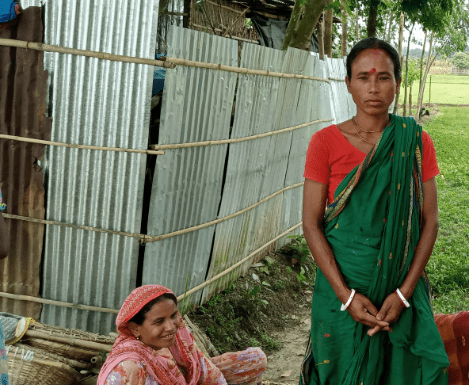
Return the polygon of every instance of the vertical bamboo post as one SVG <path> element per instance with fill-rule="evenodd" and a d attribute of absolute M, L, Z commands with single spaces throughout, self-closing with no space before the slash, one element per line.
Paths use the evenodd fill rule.
<path fill-rule="evenodd" d="M 430 75 L 430 79 L 429 90 L 429 103 L 431 103 L 431 85 L 432 81 L 431 78 L 432 80 L 432 75 Z"/>

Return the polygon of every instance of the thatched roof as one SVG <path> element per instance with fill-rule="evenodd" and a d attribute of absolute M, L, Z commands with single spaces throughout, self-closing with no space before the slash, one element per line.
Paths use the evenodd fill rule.
<path fill-rule="evenodd" d="M 263 14 L 267 16 L 275 16 L 280 18 L 284 18 L 288 19 L 290 17 L 295 1 L 293 0 L 233 0 L 233 2 L 241 5 L 253 11 Z"/>

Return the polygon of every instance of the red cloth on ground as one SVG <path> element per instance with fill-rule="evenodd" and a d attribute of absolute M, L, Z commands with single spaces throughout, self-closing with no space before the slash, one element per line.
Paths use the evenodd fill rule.
<path fill-rule="evenodd" d="M 335 190 L 345 177 L 351 171 L 364 160 L 366 154 L 360 151 L 349 142 L 340 131 L 336 125 L 331 125 L 315 133 L 312 137 L 307 152 L 304 177 L 324 184 L 328 187 L 328 203 L 333 202 Z M 422 181 L 424 182 L 439 174 L 439 170 L 436 158 L 436 154 L 432 139 L 425 131 L 422 135 L 423 152 L 422 150 Z"/>
<path fill-rule="evenodd" d="M 438 328 L 444 343 L 446 352 L 450 362 L 450 366 L 448 367 L 449 385 L 469 385 L 469 311 L 465 311 L 455 314 L 436 314 L 434 317 Z"/>

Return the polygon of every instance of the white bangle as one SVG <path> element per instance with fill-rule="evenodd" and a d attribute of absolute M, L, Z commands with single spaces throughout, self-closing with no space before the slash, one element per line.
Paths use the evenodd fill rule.
<path fill-rule="evenodd" d="M 348 308 L 352 301 L 354 297 L 356 292 L 355 289 L 351 289 L 351 293 L 346 303 L 341 305 L 340 309 L 341 311 L 345 311 Z"/>
<path fill-rule="evenodd" d="M 409 308 L 410 306 L 410 304 L 406 299 L 401 292 L 399 288 L 398 287 L 395 291 L 406 308 Z"/>

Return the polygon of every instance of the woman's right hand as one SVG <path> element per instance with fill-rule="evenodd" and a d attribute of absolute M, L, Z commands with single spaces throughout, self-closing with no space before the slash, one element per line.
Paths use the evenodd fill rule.
<path fill-rule="evenodd" d="M 384 321 L 379 321 L 376 317 L 378 310 L 368 298 L 362 294 L 356 293 L 352 301 L 348 307 L 347 310 L 355 321 L 359 322 L 371 328 L 377 328 L 384 331 L 390 331 L 389 323 Z"/>

